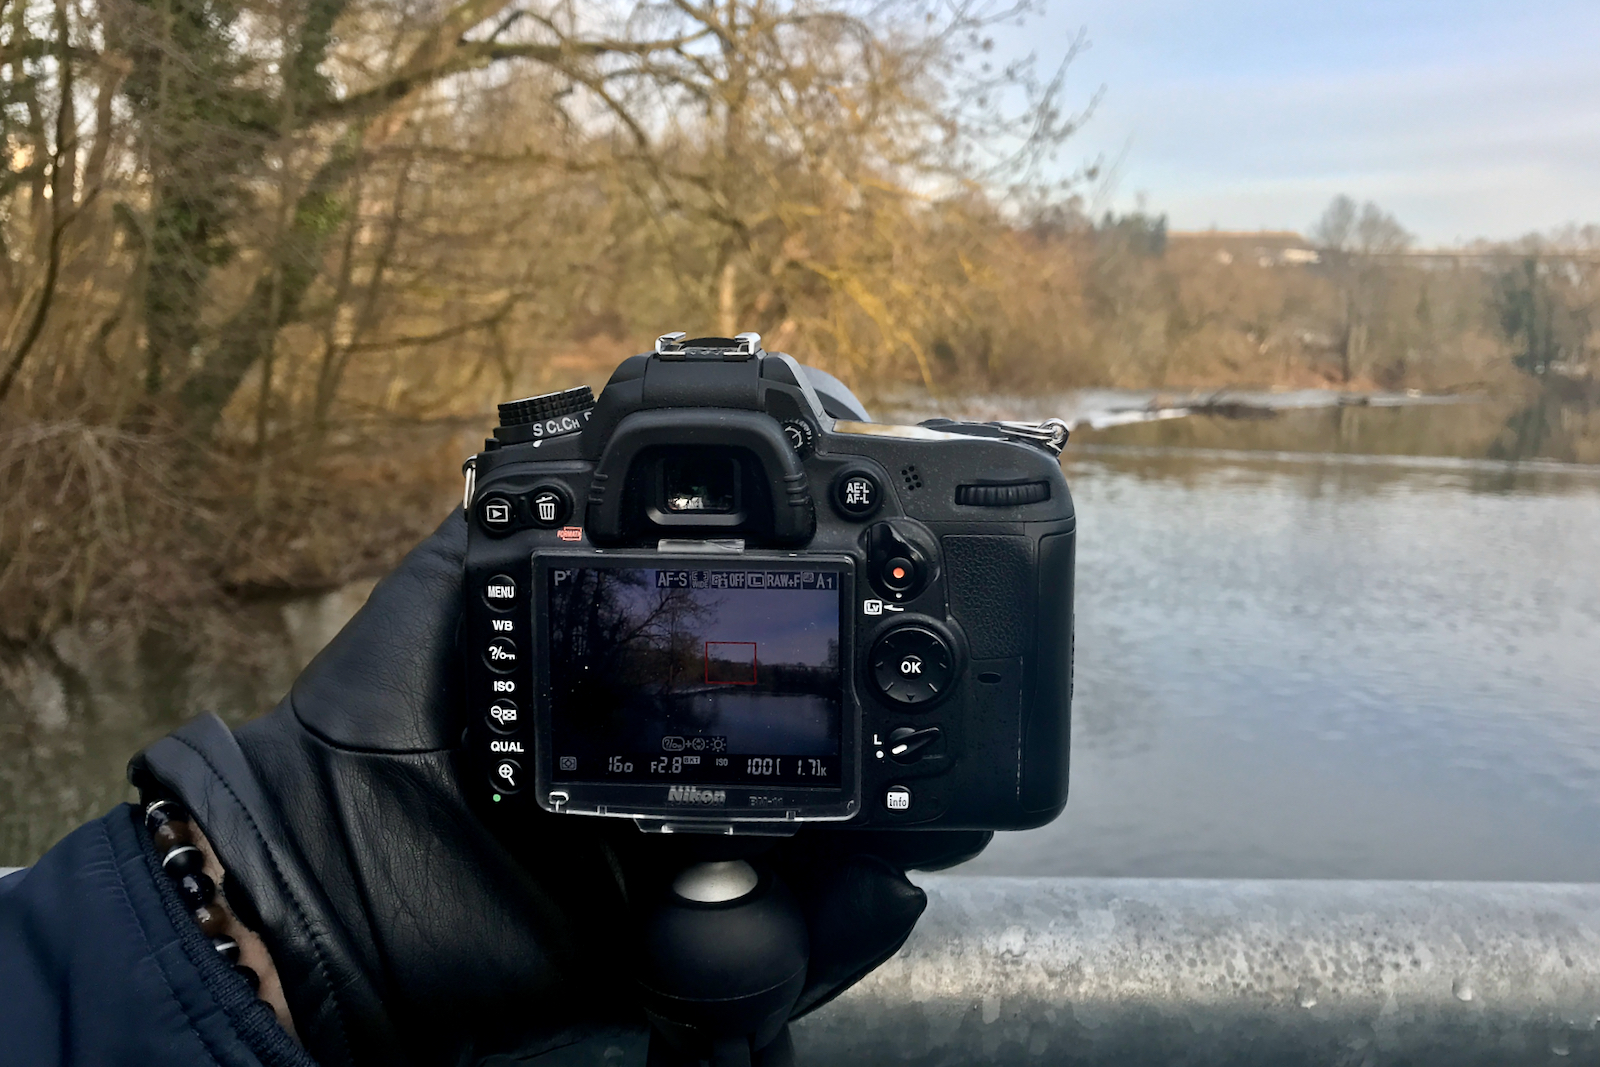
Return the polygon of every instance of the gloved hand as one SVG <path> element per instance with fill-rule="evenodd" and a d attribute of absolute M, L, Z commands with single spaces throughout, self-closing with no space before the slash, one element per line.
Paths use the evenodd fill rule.
<path fill-rule="evenodd" d="M 461 1064 L 497 1053 L 528 1055 L 575 1041 L 597 1028 L 644 1025 L 628 965 L 635 951 L 625 896 L 640 834 L 629 822 L 535 813 L 515 839 L 500 840 L 469 810 L 461 784 L 464 725 L 456 644 L 466 527 L 457 511 L 375 588 L 367 604 L 301 675 L 276 710 L 232 733 L 213 715 L 196 719 L 135 757 L 129 774 L 142 789 L 173 794 L 189 807 L 227 872 L 229 901 L 260 932 L 273 958 L 301 1039 L 323 1067 L 374 1064 Z M 898 950 L 927 902 L 901 870 L 956 862 L 981 850 L 990 835 L 927 832 L 886 835 L 820 830 L 778 845 L 772 861 L 787 872 L 812 928 L 811 962 L 796 1014 L 821 1004 Z"/>

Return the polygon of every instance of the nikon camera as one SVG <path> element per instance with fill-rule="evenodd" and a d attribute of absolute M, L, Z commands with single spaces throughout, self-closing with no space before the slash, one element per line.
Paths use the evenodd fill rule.
<path fill-rule="evenodd" d="M 688 340 L 677 332 L 620 365 L 597 399 L 587 387 L 501 404 L 495 436 L 467 466 L 466 608 L 460 633 L 467 675 L 469 785 L 497 818 L 533 811 L 635 819 L 644 830 L 782 834 L 821 820 L 879 827 L 1014 829 L 1043 825 L 1061 812 L 1067 796 L 1073 636 L 1074 508 L 1058 461 L 1066 425 L 930 421 L 917 426 L 877 425 L 836 378 L 761 348 L 758 334 Z"/>

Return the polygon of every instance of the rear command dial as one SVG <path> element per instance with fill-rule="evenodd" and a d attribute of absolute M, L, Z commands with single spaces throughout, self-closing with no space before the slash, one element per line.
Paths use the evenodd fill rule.
<path fill-rule="evenodd" d="M 873 646 L 870 664 L 873 680 L 881 694 L 892 702 L 908 706 L 926 704 L 943 696 L 954 678 L 954 654 L 945 640 L 928 628 L 908 624 L 885 634 Z"/>

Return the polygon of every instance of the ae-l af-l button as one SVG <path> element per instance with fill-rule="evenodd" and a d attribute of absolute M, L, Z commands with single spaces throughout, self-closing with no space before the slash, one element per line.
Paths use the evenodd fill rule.
<path fill-rule="evenodd" d="M 873 647 L 870 663 L 874 681 L 882 695 L 895 703 L 910 706 L 928 703 L 943 695 L 952 682 L 954 674 L 954 655 L 942 637 L 925 627 L 908 625 L 893 630 L 881 637 Z"/>

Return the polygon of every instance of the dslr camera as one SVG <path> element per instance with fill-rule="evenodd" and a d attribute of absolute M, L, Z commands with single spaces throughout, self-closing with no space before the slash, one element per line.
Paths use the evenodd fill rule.
<path fill-rule="evenodd" d="M 461 632 L 467 690 L 467 785 L 496 817 L 550 813 L 630 818 L 644 830 L 783 835 L 810 821 L 885 828 L 1018 829 L 1044 824 L 1061 812 L 1067 796 L 1073 639 L 1074 509 L 1059 461 L 1066 425 L 929 421 L 913 427 L 874 423 L 843 383 L 784 354 L 763 352 L 758 334 L 690 339 L 677 332 L 619 366 L 597 399 L 586 386 L 500 405 L 496 434 L 466 466 L 466 600 Z"/>

